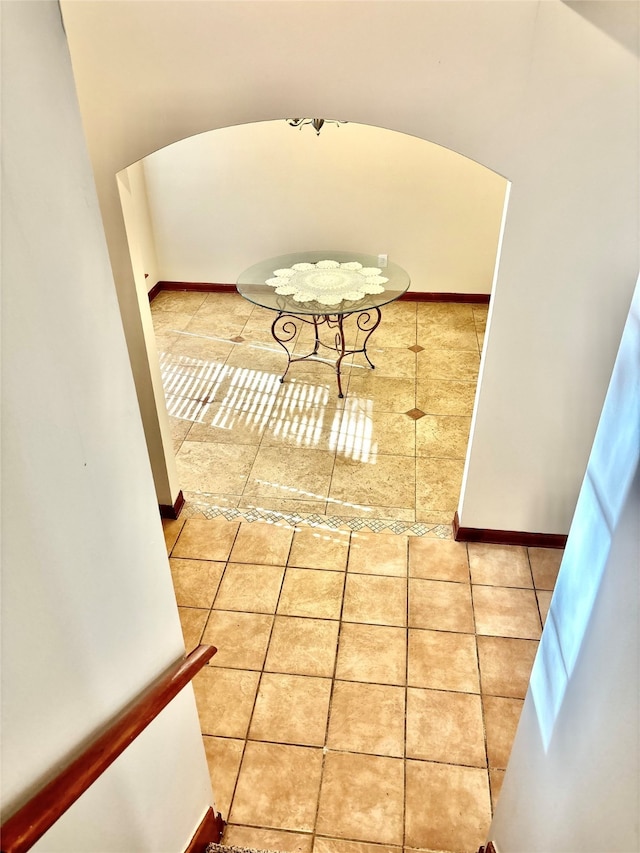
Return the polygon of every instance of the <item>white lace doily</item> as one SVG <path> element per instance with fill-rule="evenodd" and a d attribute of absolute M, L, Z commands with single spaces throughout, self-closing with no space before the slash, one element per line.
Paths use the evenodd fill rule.
<path fill-rule="evenodd" d="M 341 263 L 333 260 L 325 260 L 314 263 L 298 263 L 289 268 L 275 270 L 272 278 L 267 279 L 265 284 L 272 286 L 277 294 L 291 296 L 294 301 L 302 303 L 312 301 L 329 306 L 337 305 L 344 300 L 356 301 L 362 299 L 365 295 L 381 293 L 385 290 L 383 285 L 389 280 L 380 275 L 381 270 L 377 268 L 365 268 L 358 262 Z"/>

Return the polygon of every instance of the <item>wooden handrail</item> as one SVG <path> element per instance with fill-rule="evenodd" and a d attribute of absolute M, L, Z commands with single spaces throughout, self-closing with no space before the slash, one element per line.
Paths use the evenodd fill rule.
<path fill-rule="evenodd" d="M 217 651 L 215 647 L 208 645 L 200 645 L 187 656 L 173 665 L 135 700 L 124 712 L 117 716 L 104 732 L 89 744 L 78 757 L 65 767 L 1 826 L 2 853 L 25 853 L 70 807 L 197 674 Z"/>

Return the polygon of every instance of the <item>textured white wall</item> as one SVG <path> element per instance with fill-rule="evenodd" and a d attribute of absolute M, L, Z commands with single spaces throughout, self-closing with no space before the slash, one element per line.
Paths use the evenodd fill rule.
<path fill-rule="evenodd" d="M 411 291 L 490 293 L 507 181 L 489 170 L 446 149 L 407 135 L 351 123 L 338 127 L 326 125 L 319 137 L 311 127 L 295 129 L 283 121 L 248 124 L 201 134 L 152 154 L 143 161 L 153 222 L 159 248 L 162 280 L 235 282 L 240 272 L 260 259 L 317 247 L 374 254 L 386 253 L 411 274 Z"/>
<path fill-rule="evenodd" d="M 566 853 L 570 851 L 625 853 L 640 849 L 638 806 L 640 799 L 640 491 L 640 284 L 625 329 L 572 525 L 509 764 L 490 834 L 501 853 Z"/>
<path fill-rule="evenodd" d="M 84 120 L 129 347 L 135 361 L 144 350 L 130 295 L 133 284 L 114 176 L 120 169 L 175 141 L 211 129 L 300 115 L 341 117 L 358 123 L 401 131 L 457 151 L 506 177 L 512 184 L 500 266 L 494 292 L 460 512 L 462 526 L 566 534 L 571 519 L 638 270 L 638 189 L 640 156 L 638 126 L 638 3 L 564 3 L 557 0 L 386 2 L 217 2 L 107 3 L 62 1 Z M 154 420 L 150 398 L 141 402 L 145 424 Z M 622 43 L 610 19 L 634 35 Z M 164 467 L 165 460 L 152 456 L 153 467 Z"/>
<path fill-rule="evenodd" d="M 2 371 L 2 817 L 14 811 L 68 757 L 185 652 L 145 443 L 63 31 L 57 3 L 2 3 L 3 216 Z M 130 754 L 123 756 L 42 840 L 37 849 L 70 853 L 183 850 L 212 798 L 193 694 L 190 688 L 144 732 Z"/>

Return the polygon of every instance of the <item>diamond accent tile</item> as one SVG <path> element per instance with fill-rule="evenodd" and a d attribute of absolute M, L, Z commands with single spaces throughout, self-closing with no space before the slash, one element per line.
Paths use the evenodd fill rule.
<path fill-rule="evenodd" d="M 418 353 L 424 350 L 424 347 L 421 346 L 416 344 L 409 347 L 407 348 L 411 351 L 415 353 Z"/>
<path fill-rule="evenodd" d="M 414 420 L 417 420 L 425 416 L 426 413 L 419 409 L 415 408 L 405 412 L 406 415 Z"/>
<path fill-rule="evenodd" d="M 245 341 L 245 338 L 241 336 L 238 335 L 229 339 L 233 342 L 240 343 Z"/>

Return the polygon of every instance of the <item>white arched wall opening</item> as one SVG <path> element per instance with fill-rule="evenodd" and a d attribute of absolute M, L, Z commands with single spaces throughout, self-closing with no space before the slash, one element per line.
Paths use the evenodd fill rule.
<path fill-rule="evenodd" d="M 632 291 L 638 267 L 638 76 L 634 53 L 561 0 L 506 3 L 483 2 L 184 2 L 120 4 L 62 2 L 83 116 L 158 494 L 174 499 L 167 436 L 158 420 L 158 387 L 151 372 L 114 174 L 171 142 L 208 130 L 287 115 L 344 116 L 362 124 L 392 128 L 459 152 L 510 179 L 512 188 L 466 467 L 466 481 L 459 509 L 460 523 L 467 527 L 562 534 L 567 533 Z M 608 4 L 598 4 L 606 24 Z M 637 6 L 628 6 L 637 27 Z"/>

